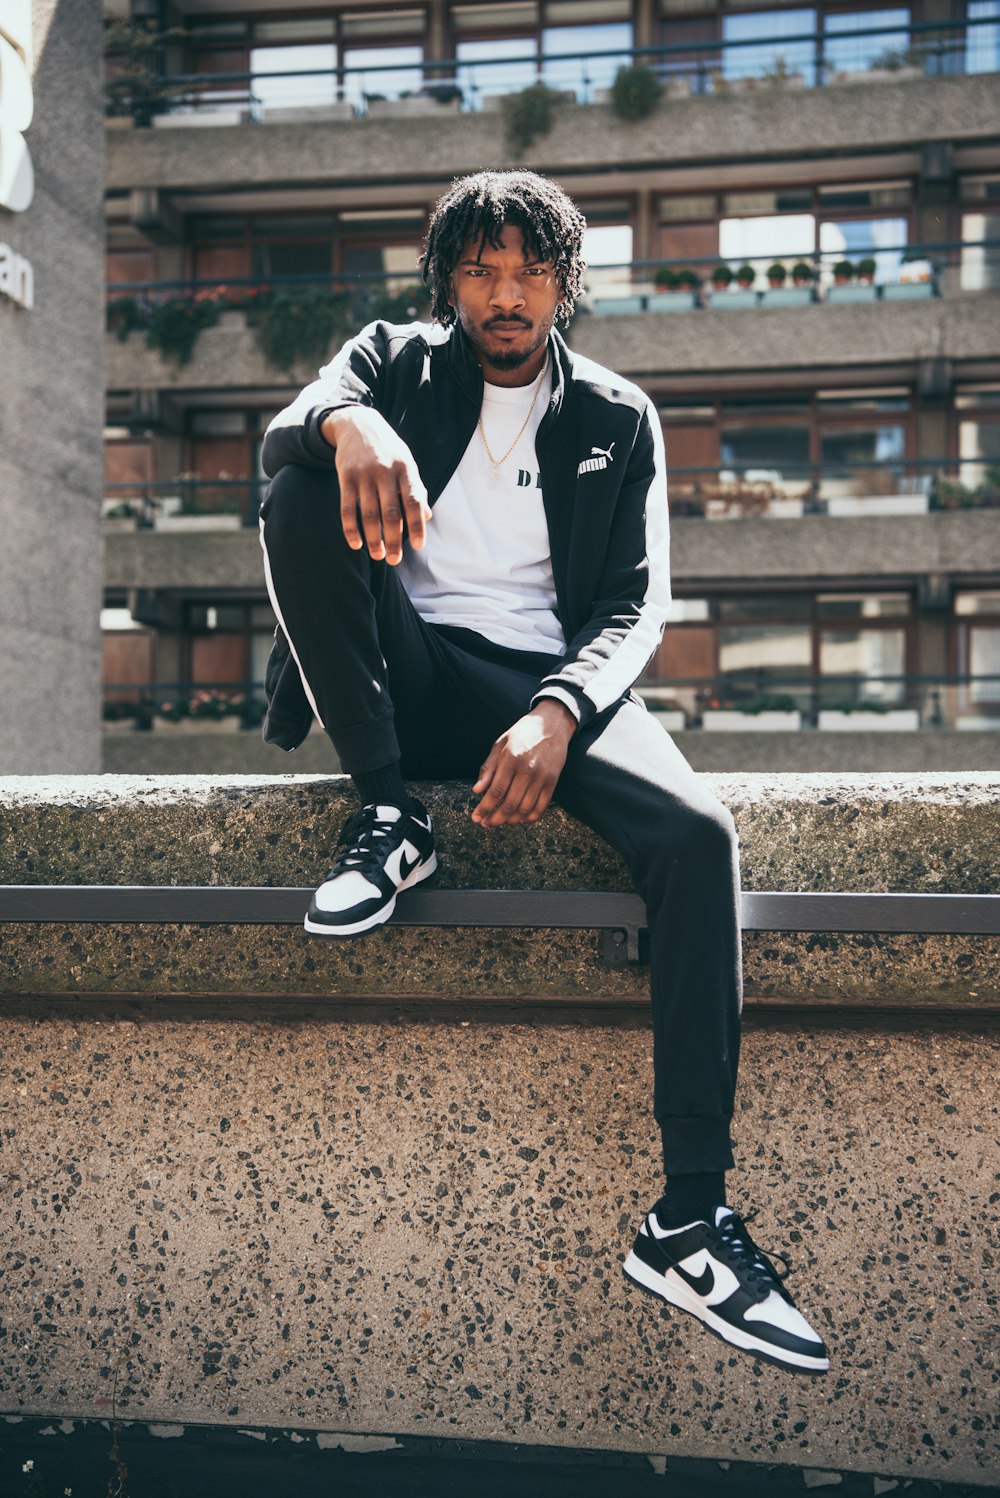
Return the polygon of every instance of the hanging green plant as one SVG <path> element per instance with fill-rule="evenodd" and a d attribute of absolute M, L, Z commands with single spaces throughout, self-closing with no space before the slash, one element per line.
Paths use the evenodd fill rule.
<path fill-rule="evenodd" d="M 656 107 L 662 95 L 662 85 L 652 70 L 642 64 L 619 68 L 612 85 L 611 96 L 613 110 L 618 117 L 629 122 L 638 121 L 650 115 Z"/>
<path fill-rule="evenodd" d="M 382 320 L 392 323 L 407 323 L 415 320 L 428 321 L 430 316 L 430 298 L 426 288 L 419 284 L 404 287 L 394 294 L 384 290 L 374 294 L 362 312 L 367 320 Z"/>
<path fill-rule="evenodd" d="M 172 297 L 153 305 L 148 316 L 147 343 L 149 347 L 157 349 L 166 361 L 180 367 L 189 363 L 200 333 L 218 322 L 221 308 L 218 301 L 213 298 Z"/>
<path fill-rule="evenodd" d="M 324 361 L 335 336 L 345 337 L 351 329 L 351 294 L 314 286 L 281 288 L 257 297 L 247 309 L 247 323 L 253 329 L 255 340 L 268 363 L 285 372 L 297 364 L 318 365 Z"/>
<path fill-rule="evenodd" d="M 114 334 L 120 342 L 124 342 L 133 330 L 148 326 L 148 309 L 141 306 L 137 299 L 131 296 L 121 296 L 108 302 L 106 308 L 106 324 L 108 332 Z"/>
<path fill-rule="evenodd" d="M 556 108 L 565 102 L 563 95 L 542 83 L 536 83 L 516 93 L 505 95 L 501 100 L 501 108 L 504 124 L 505 141 L 512 154 L 520 157 L 537 139 L 551 131 Z"/>

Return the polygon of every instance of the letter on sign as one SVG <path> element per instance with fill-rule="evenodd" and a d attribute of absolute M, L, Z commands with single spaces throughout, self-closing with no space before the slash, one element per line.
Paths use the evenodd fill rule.
<path fill-rule="evenodd" d="M 30 75 L 25 60 L 30 48 L 30 5 L 14 3 L 9 18 L 6 4 L 0 17 L 0 207 L 16 212 L 24 211 L 31 204 L 34 188 L 34 176 L 31 158 L 22 134 L 30 127 L 33 111 L 33 93 Z M 16 18 L 28 35 L 17 35 L 11 24 Z"/>

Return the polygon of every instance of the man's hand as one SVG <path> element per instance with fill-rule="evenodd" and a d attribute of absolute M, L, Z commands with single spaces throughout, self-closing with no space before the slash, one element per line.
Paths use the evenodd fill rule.
<path fill-rule="evenodd" d="M 412 545 L 419 549 L 425 544 L 426 524 L 431 518 L 426 491 L 411 451 L 380 413 L 368 407 L 351 405 L 332 412 L 325 417 L 321 429 L 326 440 L 337 449 L 335 463 L 340 485 L 342 529 L 349 546 L 356 551 L 366 546 L 373 560 L 385 560 L 392 566 L 401 561 L 404 521 Z"/>
<path fill-rule="evenodd" d="M 576 720 L 567 708 L 554 699 L 544 699 L 496 740 L 473 788 L 473 794 L 483 793 L 471 816 L 474 822 L 489 827 L 537 821 L 547 809 L 566 760 L 569 742 L 577 726 Z"/>

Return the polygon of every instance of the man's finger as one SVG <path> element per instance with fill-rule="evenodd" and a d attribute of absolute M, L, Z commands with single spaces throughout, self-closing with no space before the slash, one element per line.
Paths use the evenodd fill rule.
<path fill-rule="evenodd" d="M 399 489 L 405 514 L 407 530 L 411 544 L 417 549 L 423 548 L 426 537 L 426 523 L 430 518 L 431 512 L 427 503 L 426 490 L 417 476 L 415 483 L 406 468 L 402 467 L 398 477 Z"/>
<path fill-rule="evenodd" d="M 483 822 L 488 821 L 494 810 L 507 795 L 513 776 L 511 769 L 501 764 L 494 772 L 490 782 L 473 814 L 473 820 Z"/>
<path fill-rule="evenodd" d="M 532 790 L 533 778 L 529 772 L 524 772 L 515 776 L 508 787 L 507 791 L 493 811 L 485 820 L 485 825 L 496 826 L 515 823 L 524 820 L 523 809 L 526 798 L 533 805 L 534 797 Z"/>
<path fill-rule="evenodd" d="M 382 534 L 381 512 L 378 492 L 374 484 L 370 482 L 363 482 L 359 487 L 359 508 L 362 532 L 369 554 L 373 560 L 383 560 L 385 552 Z"/>
<path fill-rule="evenodd" d="M 360 550 L 364 543 L 359 527 L 358 518 L 358 495 L 355 485 L 342 479 L 340 508 L 342 528 L 349 547 L 354 550 Z"/>
<path fill-rule="evenodd" d="M 403 520 L 402 504 L 395 475 L 390 473 L 379 481 L 378 490 L 382 532 L 385 548 L 386 560 L 389 565 L 397 565 L 402 556 Z"/>
<path fill-rule="evenodd" d="M 472 788 L 473 793 L 477 794 L 486 790 L 493 778 L 500 758 L 500 747 L 495 744 L 480 769 L 478 778 Z"/>

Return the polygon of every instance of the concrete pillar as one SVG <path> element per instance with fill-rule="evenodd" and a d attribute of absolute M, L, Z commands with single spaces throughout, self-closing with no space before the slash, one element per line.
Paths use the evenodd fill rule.
<path fill-rule="evenodd" d="M 657 45 L 656 8 L 655 0 L 636 0 L 634 12 L 634 44 L 637 48 Z"/>
<path fill-rule="evenodd" d="M 101 71 L 101 0 L 7 0 L 0 10 L 0 30 L 6 34 L 0 117 L 0 161 L 9 162 L 22 137 L 33 166 L 34 190 L 25 174 L 20 193 L 3 192 L 4 173 L 0 173 L 0 240 L 17 266 L 30 266 L 33 297 L 25 296 L 26 279 L 12 284 L 22 300 L 0 291 L 0 431 L 0 513 L 5 541 L 0 553 L 0 701 L 0 774 L 100 771 L 100 610 L 102 582 L 103 234 L 104 133 Z M 22 88 L 13 88 L 14 52 L 22 58 Z"/>

